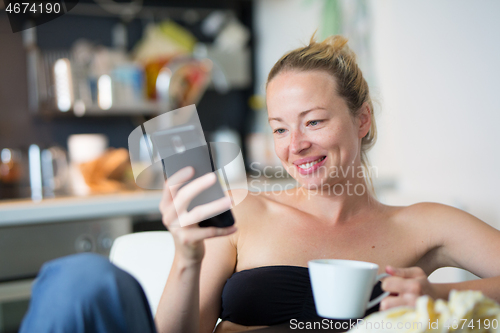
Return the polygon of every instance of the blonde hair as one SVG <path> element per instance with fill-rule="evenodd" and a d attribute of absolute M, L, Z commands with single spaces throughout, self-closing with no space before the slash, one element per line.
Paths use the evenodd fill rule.
<path fill-rule="evenodd" d="M 331 36 L 320 42 L 316 42 L 314 33 L 309 43 L 309 45 L 295 49 L 282 56 L 273 67 L 269 73 L 266 85 L 267 86 L 272 79 L 280 73 L 286 71 L 324 71 L 331 74 L 336 80 L 337 86 L 337 92 L 345 101 L 353 118 L 359 115 L 361 111 L 361 106 L 366 102 L 370 108 L 371 116 L 371 126 L 366 136 L 362 138 L 361 149 L 361 162 L 365 172 L 365 177 L 369 185 L 369 190 L 374 194 L 373 182 L 371 178 L 367 153 L 372 148 L 376 141 L 377 135 L 376 123 L 373 114 L 373 104 L 369 92 L 369 87 L 356 61 L 356 54 L 347 46 L 347 39 L 339 35 Z"/>

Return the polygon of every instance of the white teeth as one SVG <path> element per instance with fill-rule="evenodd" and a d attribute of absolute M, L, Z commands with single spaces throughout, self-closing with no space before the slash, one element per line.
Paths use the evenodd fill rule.
<path fill-rule="evenodd" d="M 325 158 L 323 157 L 322 157 L 317 160 L 312 162 L 299 165 L 298 166 L 302 169 L 307 169 L 320 162 Z"/>

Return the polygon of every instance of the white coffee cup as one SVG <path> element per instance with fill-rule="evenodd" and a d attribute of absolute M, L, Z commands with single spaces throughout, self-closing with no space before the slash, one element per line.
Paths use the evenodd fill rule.
<path fill-rule="evenodd" d="M 309 272 L 316 309 L 319 316 L 332 319 L 349 319 L 362 318 L 366 310 L 376 305 L 384 298 L 391 293 L 386 292 L 373 300 L 369 301 L 374 285 L 383 278 L 390 275 L 385 273 L 377 275 L 379 266 L 373 263 L 360 261 L 328 259 L 317 259 L 308 262 Z"/>

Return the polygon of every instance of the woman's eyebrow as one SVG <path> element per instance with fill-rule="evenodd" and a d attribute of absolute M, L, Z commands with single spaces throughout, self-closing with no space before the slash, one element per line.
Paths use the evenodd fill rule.
<path fill-rule="evenodd" d="M 303 111 L 299 113 L 299 117 L 303 117 L 304 116 L 309 112 L 316 110 L 326 110 L 325 108 L 321 107 L 314 107 L 314 108 L 307 110 Z M 269 117 L 268 119 L 268 123 L 269 122 L 273 120 L 281 122 L 284 121 L 279 117 Z"/>

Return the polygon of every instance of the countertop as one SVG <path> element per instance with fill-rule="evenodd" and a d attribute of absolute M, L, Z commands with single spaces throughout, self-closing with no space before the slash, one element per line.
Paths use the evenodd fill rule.
<path fill-rule="evenodd" d="M 77 220 L 107 217 L 121 215 L 136 215 L 159 214 L 159 204 L 161 197 L 161 191 L 156 190 L 154 191 L 135 191 L 110 194 L 95 195 L 76 197 L 68 197 L 44 199 L 39 201 L 33 201 L 29 199 L 19 200 L 0 201 L 0 227 L 27 224 L 62 222 L 73 220 Z"/>
<path fill-rule="evenodd" d="M 159 214 L 159 203 L 161 199 L 162 190 L 138 190 L 136 191 L 123 192 L 112 194 L 107 194 L 83 196 L 72 196 L 53 198 L 48 198 L 38 201 L 34 201 L 30 199 L 0 200 L 0 227 L 15 226 L 31 224 L 48 223 L 111 217 L 114 216 Z M 269 190 L 271 185 L 278 183 L 290 183 L 289 179 L 280 180 L 272 179 L 250 178 L 251 184 L 248 186 L 250 191 L 262 191 Z"/>

